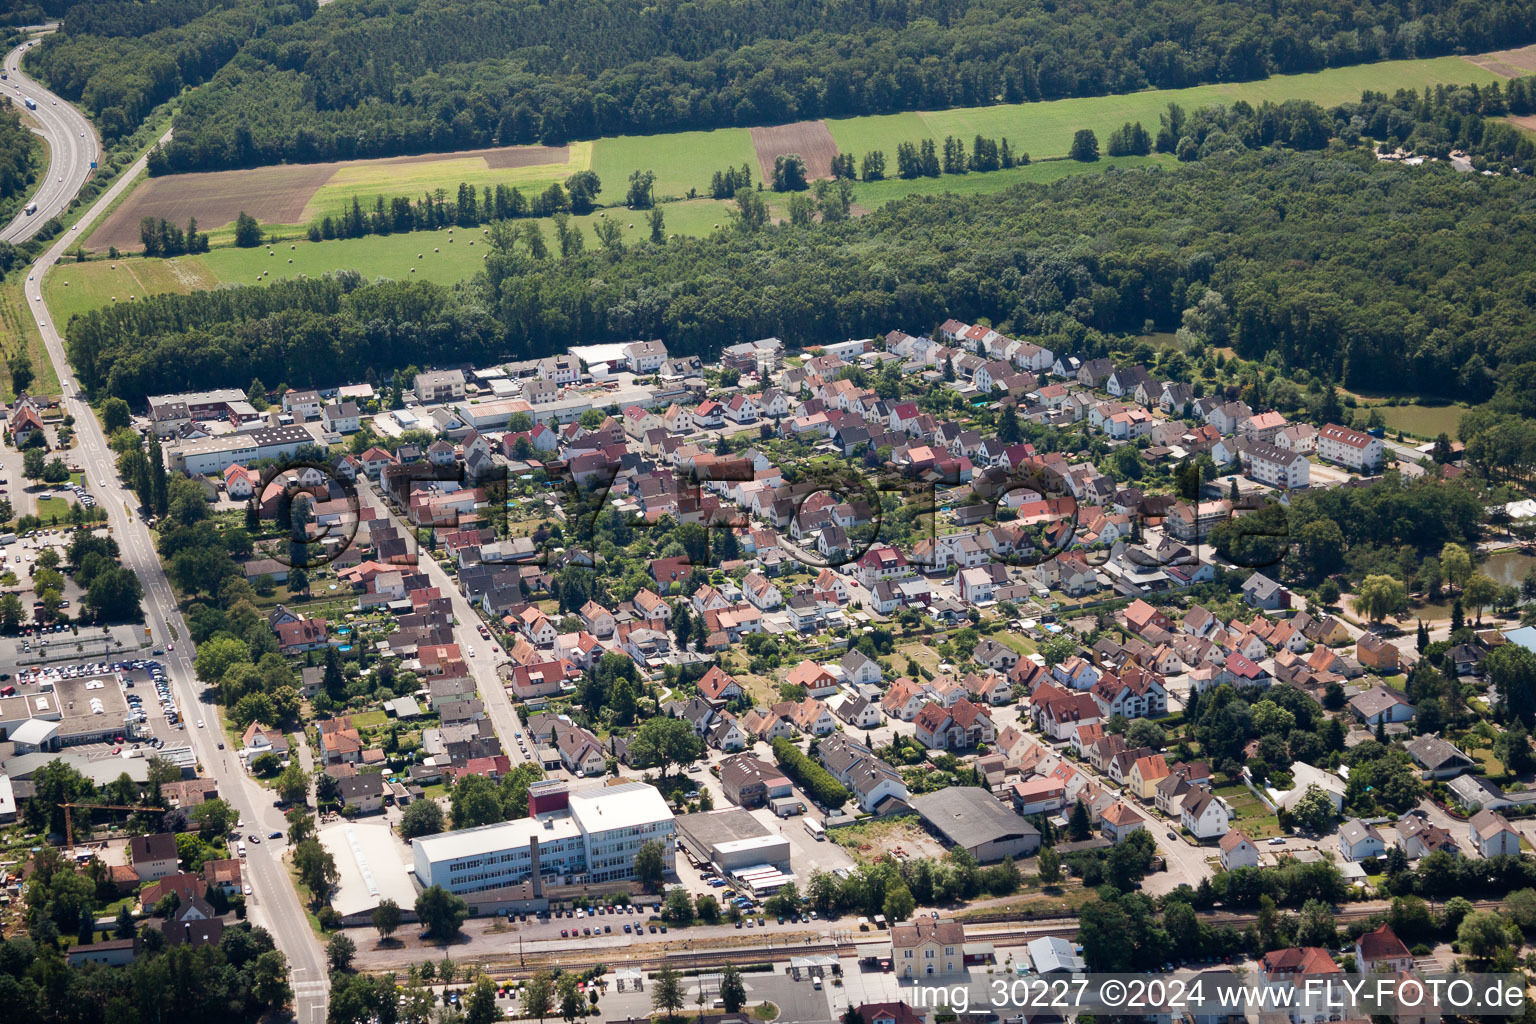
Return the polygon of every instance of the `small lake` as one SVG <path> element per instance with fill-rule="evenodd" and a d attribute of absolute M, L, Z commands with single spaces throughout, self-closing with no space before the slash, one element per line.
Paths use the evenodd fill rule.
<path fill-rule="evenodd" d="M 1536 556 L 1527 555 L 1511 549 L 1494 552 L 1477 566 L 1477 571 L 1489 576 L 1501 585 L 1519 586 L 1523 578 L 1532 568 L 1536 568 Z M 1428 620 L 1450 618 L 1452 609 L 1453 599 L 1410 607 L 1409 614 L 1412 618 Z"/>

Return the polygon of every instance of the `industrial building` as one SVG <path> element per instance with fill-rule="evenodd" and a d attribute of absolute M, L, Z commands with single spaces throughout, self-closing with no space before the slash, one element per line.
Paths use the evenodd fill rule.
<path fill-rule="evenodd" d="M 423 886 L 437 885 L 459 894 L 487 891 L 531 880 L 536 884 L 567 885 L 591 884 L 632 879 L 636 855 L 643 844 L 656 841 L 662 844 L 667 873 L 673 873 L 675 820 L 663 797 L 652 785 L 635 782 L 571 793 L 563 780 L 546 780 L 529 786 L 530 817 L 415 839 L 412 843 L 415 875 Z"/>
<path fill-rule="evenodd" d="M 995 862 L 1009 857 L 1020 858 L 1032 855 L 1039 849 L 1041 837 L 1036 828 L 986 791 L 975 787 L 950 787 L 912 798 L 911 804 L 927 825 L 953 845 L 963 847 L 981 863 Z"/>
<path fill-rule="evenodd" d="M 192 476 L 220 473 L 233 462 L 246 465 L 253 461 L 269 458 L 278 459 L 293 455 L 302 447 L 318 444 L 315 437 L 305 426 L 287 425 L 283 426 L 267 426 L 192 440 L 169 446 L 164 450 L 168 469 L 184 471 Z"/>
<path fill-rule="evenodd" d="M 783 835 L 773 833 L 747 811 L 737 808 L 682 815 L 676 821 L 679 841 L 692 858 L 702 865 L 710 865 L 724 877 L 765 868 L 786 876 L 791 881 L 791 845 Z"/>

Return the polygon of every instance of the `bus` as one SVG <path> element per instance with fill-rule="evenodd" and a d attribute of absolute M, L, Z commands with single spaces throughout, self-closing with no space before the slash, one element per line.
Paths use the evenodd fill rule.
<path fill-rule="evenodd" d="M 25 97 L 24 102 L 26 107 L 31 110 L 37 110 L 37 105 L 36 100 L 30 97 Z"/>
<path fill-rule="evenodd" d="M 823 825 L 811 818 L 807 818 L 803 821 L 806 832 L 817 841 L 825 841 L 825 829 Z"/>

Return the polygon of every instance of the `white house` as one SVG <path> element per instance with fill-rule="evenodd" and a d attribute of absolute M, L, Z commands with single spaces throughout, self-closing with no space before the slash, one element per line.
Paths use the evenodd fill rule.
<path fill-rule="evenodd" d="M 1205 790 L 1197 790 L 1186 797 L 1181 809 L 1181 825 L 1200 840 L 1217 838 L 1229 832 L 1230 810 L 1224 800 Z"/>
<path fill-rule="evenodd" d="M 1251 867 L 1255 868 L 1259 867 L 1258 850 L 1243 832 L 1235 829 L 1224 834 L 1220 841 L 1220 862 L 1224 870 L 1232 871 L 1242 867 Z"/>
<path fill-rule="evenodd" d="M 1520 854 L 1520 836 L 1500 812 L 1486 809 L 1480 811 L 1469 819 L 1469 837 L 1478 851 L 1484 858 L 1502 855 L 1514 856 Z"/>
<path fill-rule="evenodd" d="M 1355 817 L 1342 823 L 1338 831 L 1340 851 L 1346 861 L 1356 862 L 1375 857 L 1383 856 L 1385 852 L 1385 844 L 1379 832 L 1372 826 L 1364 823 Z"/>

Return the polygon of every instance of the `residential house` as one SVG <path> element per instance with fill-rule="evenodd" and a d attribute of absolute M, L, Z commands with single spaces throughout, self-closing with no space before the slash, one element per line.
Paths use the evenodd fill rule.
<path fill-rule="evenodd" d="M 1241 830 L 1231 830 L 1220 838 L 1220 863 L 1224 870 L 1232 871 L 1242 867 L 1258 868 L 1259 864 L 1258 851 L 1252 842 Z"/>
<path fill-rule="evenodd" d="M 1218 838 L 1229 830 L 1230 810 L 1223 799 L 1206 790 L 1200 790 L 1185 797 L 1180 812 L 1181 825 L 1199 840 Z"/>
<path fill-rule="evenodd" d="M 1485 858 L 1503 855 L 1516 856 L 1520 854 L 1521 836 L 1499 811 L 1484 809 L 1479 811 L 1470 818 L 1468 824 L 1469 836 L 1474 847 Z"/>
<path fill-rule="evenodd" d="M 1351 818 L 1341 823 L 1338 833 L 1340 852 L 1346 861 L 1357 862 L 1371 858 L 1383 856 L 1385 852 L 1385 844 L 1380 834 L 1376 828 L 1361 821 L 1357 818 Z"/>
<path fill-rule="evenodd" d="M 1411 971 L 1414 965 L 1412 954 L 1386 923 L 1377 928 L 1364 933 L 1357 938 L 1354 951 L 1357 971 L 1362 974 L 1375 974 L 1380 973 L 1395 974 Z"/>

